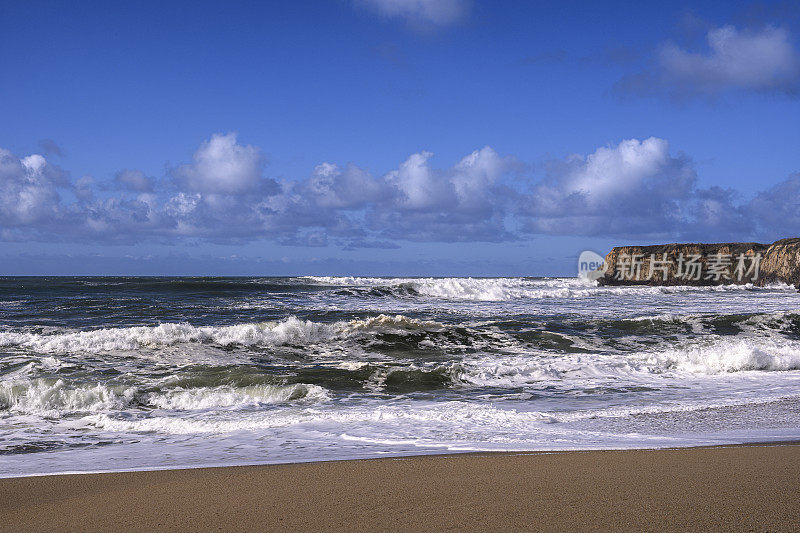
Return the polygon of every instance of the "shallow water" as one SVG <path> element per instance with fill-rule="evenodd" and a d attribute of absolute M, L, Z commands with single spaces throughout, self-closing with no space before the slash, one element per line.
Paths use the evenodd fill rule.
<path fill-rule="evenodd" d="M 800 294 L 787 286 L 694 288 L 598 287 L 573 279 L 513 278 L 469 279 L 299 277 L 295 278 L 0 278 L 0 475 L 280 462 L 479 450 L 541 450 L 680 446 L 800 438 Z"/>

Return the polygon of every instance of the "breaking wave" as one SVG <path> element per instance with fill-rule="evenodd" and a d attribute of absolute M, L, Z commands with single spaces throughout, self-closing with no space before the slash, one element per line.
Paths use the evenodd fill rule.
<path fill-rule="evenodd" d="M 404 315 L 384 315 L 327 324 L 290 317 L 281 321 L 201 328 L 187 324 L 164 324 L 148 327 L 113 328 L 74 332 L 0 332 L 0 346 L 21 348 L 43 354 L 101 353 L 128 352 L 150 347 L 162 359 L 166 357 L 158 348 L 179 345 L 182 355 L 194 349 L 191 345 L 259 347 L 296 346 L 299 354 L 312 347 L 344 358 L 336 369 L 323 365 L 295 370 L 305 382 L 328 387 L 355 383 L 399 392 L 440 388 L 465 384 L 510 387 L 554 380 L 577 379 L 605 374 L 611 376 L 630 371 L 650 373 L 679 372 L 714 374 L 744 371 L 800 370 L 800 315 L 796 311 L 750 315 L 660 315 L 615 319 L 563 319 L 555 332 L 545 323 L 508 320 L 462 326 L 412 318 Z M 297 394 L 316 394 L 306 389 L 243 388 L 261 383 L 240 383 L 237 389 L 187 387 L 185 391 L 158 400 L 160 406 L 173 402 L 213 402 L 210 397 L 230 398 L 228 405 L 251 403 L 274 396 L 293 400 Z M 131 395 L 117 388 L 84 387 L 69 391 L 58 380 L 23 401 L 33 401 L 63 405 L 125 405 Z M 20 363 L 0 383 L 3 398 L 16 397 L 14 379 L 56 372 L 65 364 L 50 357 L 26 363 L 23 355 Z M 411 352 L 439 354 L 431 364 L 407 360 Z M 83 358 L 72 358 L 72 364 L 82 364 Z M 236 362 L 223 351 L 227 364 Z"/>
<path fill-rule="evenodd" d="M 257 385 L 236 388 L 227 386 L 181 390 L 174 390 L 149 395 L 147 401 L 149 405 L 162 409 L 177 410 L 190 410 L 235 407 L 256 407 L 263 404 L 267 404 L 291 402 L 300 402 L 311 403 L 328 400 L 329 396 L 327 390 L 317 385 L 299 384 L 291 385 Z"/>
<path fill-rule="evenodd" d="M 788 341 L 778 342 L 770 339 L 746 340 L 734 339 L 712 342 L 705 342 L 655 354 L 647 358 L 647 362 L 653 365 L 655 370 L 674 370 L 704 374 L 716 374 L 747 371 L 787 371 L 800 369 L 800 345 Z"/>
<path fill-rule="evenodd" d="M 316 383 L 289 383 L 163 388 L 141 385 L 71 382 L 65 379 L 39 378 L 0 381 L 0 411 L 58 417 L 76 413 L 110 413 L 131 410 L 157 410 L 180 411 L 257 409 L 273 404 L 317 404 L 331 399 L 331 391 L 342 379 L 341 372 L 349 373 L 358 387 L 383 393 L 402 394 L 466 387 L 500 391 L 511 389 L 533 393 L 556 394 L 595 390 L 604 383 L 613 391 L 638 390 L 649 385 L 658 387 L 662 375 L 708 377 L 748 371 L 773 372 L 800 370 L 800 345 L 796 343 L 779 343 L 766 339 L 759 342 L 723 339 L 712 342 L 695 343 L 670 350 L 624 356 L 595 354 L 591 356 L 568 355 L 547 357 L 543 356 L 474 357 L 462 361 L 423 366 L 344 365 L 339 375 L 318 374 Z"/>
<path fill-rule="evenodd" d="M 715 342 L 687 344 L 678 348 L 625 355 L 615 354 L 578 354 L 555 356 L 542 354 L 535 357 L 490 357 L 476 358 L 438 369 L 448 380 L 448 386 L 489 387 L 495 390 L 517 389 L 521 392 L 555 394 L 566 394 L 609 391 L 613 392 L 640 391 L 664 386 L 663 377 L 711 380 L 723 375 L 744 372 L 775 372 L 800 370 L 800 343 L 781 343 L 770 340 L 751 341 L 719 339 Z"/>
<path fill-rule="evenodd" d="M 442 299 L 476 301 L 504 301 L 523 298 L 532 299 L 557 298 L 584 298 L 608 295 L 651 295 L 693 292 L 716 293 L 721 292 L 766 290 L 797 291 L 794 287 L 784 284 L 774 284 L 762 289 L 749 284 L 741 285 L 727 285 L 700 287 L 692 286 L 672 286 L 668 287 L 650 286 L 615 287 L 599 287 L 597 283 L 574 278 L 550 278 L 546 279 L 528 278 L 384 278 L 362 277 L 339 277 L 321 276 L 303 278 L 314 283 L 333 286 L 346 287 L 350 294 L 361 296 L 394 296 L 398 297 L 419 296 Z"/>
<path fill-rule="evenodd" d="M 124 409 L 133 402 L 136 389 L 132 387 L 118 386 L 111 386 L 100 384 L 72 386 L 62 379 L 34 379 L 30 380 L 6 381 L 0 382 L 0 411 L 4 410 L 20 413 L 32 413 L 41 414 L 67 412 L 103 411 Z"/>
<path fill-rule="evenodd" d="M 412 331 L 443 331 L 445 326 L 436 322 L 419 320 L 399 315 L 394 316 L 380 315 L 372 318 L 326 324 L 290 317 L 278 322 L 251 323 L 227 326 L 215 326 L 199 327 L 184 323 L 168 323 L 155 326 L 144 326 L 124 328 L 111 328 L 73 332 L 39 333 L 12 331 L 0 332 L 0 347 L 21 347 L 41 353 L 64 354 L 72 352 L 93 352 L 128 351 L 151 347 L 160 347 L 188 343 L 212 344 L 220 346 L 258 346 L 307 345 L 344 337 L 380 333 L 400 333 Z"/>
<path fill-rule="evenodd" d="M 72 384 L 63 379 L 39 379 L 0 382 L 0 411 L 48 416 L 55 416 L 72 413 L 101 412 L 118 411 L 133 408 L 176 410 L 195 410 L 240 407 L 257 407 L 261 405 L 284 403 L 314 403 L 329 400 L 328 391 L 320 386 L 300 383 L 281 385 L 256 385 L 241 387 L 224 386 L 158 391 L 146 391 L 133 386 L 101 384 Z"/>

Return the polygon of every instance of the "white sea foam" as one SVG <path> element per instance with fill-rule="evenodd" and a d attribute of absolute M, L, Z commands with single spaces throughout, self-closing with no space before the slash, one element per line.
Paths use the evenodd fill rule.
<path fill-rule="evenodd" d="M 654 295 L 690 292 L 709 293 L 762 290 L 797 291 L 794 287 L 784 284 L 773 284 L 761 289 L 749 284 L 738 285 L 734 284 L 702 287 L 688 286 L 649 286 L 599 287 L 596 282 L 575 278 L 531 279 L 533 278 L 383 278 L 361 277 L 338 277 L 322 276 L 304 278 L 318 284 L 337 286 L 370 287 L 384 287 L 400 289 L 410 289 L 422 296 L 443 299 L 481 301 L 503 301 L 524 298 L 533 299 L 556 298 L 583 298 L 607 295 Z"/>
<path fill-rule="evenodd" d="M 252 407 L 264 404 L 291 402 L 313 403 L 329 399 L 328 391 L 322 387 L 316 385 L 302 384 L 290 385 L 257 385 L 242 387 L 234 387 L 226 386 L 189 389 L 179 389 L 150 394 L 147 400 L 148 405 L 162 409 L 179 410 L 193 410 L 232 407 Z"/>
<path fill-rule="evenodd" d="M 120 417 L 105 413 L 86 415 L 79 423 L 106 431 L 142 433 L 156 432 L 169 435 L 208 434 L 278 430 L 294 427 L 310 429 L 323 434 L 341 435 L 342 430 L 349 431 L 359 429 L 375 438 L 391 439 L 401 435 L 413 435 L 429 443 L 452 441 L 462 437 L 481 441 L 504 440 L 524 443 L 545 432 L 553 431 L 552 424 L 565 424 L 600 418 L 626 419 L 634 416 L 691 413 L 713 409 L 765 405 L 785 400 L 797 400 L 798 393 L 788 393 L 746 397 L 740 396 L 653 403 L 634 406 L 601 406 L 595 403 L 578 410 L 571 409 L 551 411 L 523 410 L 510 407 L 503 408 L 486 403 L 451 401 L 433 403 L 423 402 L 403 402 L 393 405 L 381 405 L 351 406 L 346 409 L 306 407 L 264 411 L 248 411 L 231 416 L 194 416 L 180 417 L 156 415 L 144 418 Z M 575 438 L 575 429 L 562 428 L 554 431 L 569 433 Z"/>
<path fill-rule="evenodd" d="M 305 345 L 360 335 L 391 332 L 400 333 L 417 330 L 424 331 L 441 331 L 445 329 L 445 325 L 431 321 L 423 321 L 399 315 L 380 315 L 372 318 L 326 324 L 290 317 L 278 322 L 250 323 L 227 326 L 212 326 L 198 327 L 183 323 L 167 323 L 149 327 L 110 328 L 84 331 L 44 334 L 16 331 L 0 331 L 0 347 L 21 347 L 41 353 L 56 354 L 67 354 L 73 352 L 92 352 L 129 351 L 143 348 L 168 346 L 189 343 L 212 344 L 222 346 L 260 346 Z"/>
<path fill-rule="evenodd" d="M 355 320 L 344 323 L 339 323 L 334 327 L 342 333 L 348 334 L 364 332 L 371 333 L 393 333 L 415 331 L 431 331 L 438 332 L 443 331 L 447 328 L 444 324 L 434 321 L 425 321 L 412 318 L 401 315 L 388 315 L 382 314 L 378 316 L 360 320 Z"/>
<path fill-rule="evenodd" d="M 737 323 L 749 335 L 728 338 L 715 336 L 683 341 L 668 349 L 617 353 L 596 352 L 588 343 L 584 348 L 590 352 L 554 355 L 519 342 L 507 334 L 495 332 L 485 339 L 475 340 L 472 346 L 492 345 L 493 353 L 472 361 L 469 357 L 452 368 L 453 381 L 479 385 L 512 386 L 546 380 L 619 375 L 626 372 L 664 373 L 674 371 L 707 374 L 746 371 L 775 371 L 800 369 L 800 344 L 787 338 L 772 339 L 776 329 L 788 329 L 793 313 L 775 313 L 745 318 Z M 86 352 L 97 353 L 181 344 L 200 344 L 257 346 L 300 345 L 337 342 L 385 333 L 406 334 L 420 331 L 438 333 L 448 329 L 443 323 L 415 319 L 400 315 L 380 315 L 371 318 L 326 324 L 303 321 L 293 317 L 280 322 L 214 327 L 196 327 L 185 324 L 164 324 L 152 327 L 117 328 L 45 335 L 16 332 L 0 332 L 0 345 L 21 347 L 43 353 L 62 354 Z M 28 376 L 44 368 L 53 371 L 66 364 L 52 357 L 44 357 L 15 369 L 2 383 L 7 387 L 8 379 Z M 635 320 L 660 320 L 685 322 L 698 332 L 702 327 L 702 317 L 658 315 Z M 364 360 L 345 361 L 343 368 L 357 368 Z M 515 355 L 508 357 L 496 352 L 498 348 Z M 435 347 L 436 343 L 430 342 L 424 346 Z"/>
<path fill-rule="evenodd" d="M 45 416 L 56 416 L 67 413 L 120 411 L 134 407 L 141 407 L 171 410 L 198 410 L 220 408 L 239 408 L 290 402 L 308 404 L 329 400 L 328 390 L 316 385 L 299 383 L 283 385 L 256 385 L 241 387 L 222 386 L 187 389 L 179 388 L 157 392 L 139 393 L 136 387 L 122 385 L 69 383 L 63 379 L 41 379 L 9 380 L 0 382 L 0 409 L 16 414 L 21 413 Z"/>
<path fill-rule="evenodd" d="M 646 360 L 648 364 L 652 364 L 654 371 L 673 369 L 692 373 L 713 374 L 747 371 L 784 371 L 800 369 L 800 347 L 797 343 L 788 341 L 777 342 L 772 339 L 727 339 L 684 346 L 680 348 L 650 355 Z"/>
<path fill-rule="evenodd" d="M 743 372 L 772 372 L 800 370 L 800 343 L 793 341 L 778 341 L 769 338 L 731 339 L 720 337 L 687 342 L 672 348 L 624 354 L 552 354 L 544 353 L 508 356 L 474 356 L 448 367 L 453 383 L 471 386 L 509 388 L 523 387 L 536 390 L 555 386 L 577 391 L 589 389 L 604 384 L 610 387 L 644 385 L 662 388 L 664 378 L 702 377 L 713 380 L 715 376 Z"/>
<path fill-rule="evenodd" d="M 133 350 L 155 346 L 166 346 L 182 343 L 211 343 L 224 346 L 236 344 L 272 346 L 290 344 L 307 344 L 329 338 L 334 332 L 329 326 L 291 317 L 279 322 L 254 323 L 214 327 L 198 327 L 183 323 L 168 323 L 150 327 L 112 328 L 45 335 L 35 333 L 7 331 L 0 333 L 0 346 L 19 346 L 40 352 L 62 354 L 79 351 L 84 352 L 104 352 L 116 350 Z"/>
<path fill-rule="evenodd" d="M 62 412 L 92 412 L 124 409 L 130 405 L 135 393 L 135 388 L 123 386 L 110 386 L 98 383 L 71 385 L 62 379 L 34 379 L 32 380 L 8 380 L 0 382 L 0 409 L 16 413 L 28 413 L 44 415 L 50 415 Z"/>
<path fill-rule="evenodd" d="M 436 404 L 428 404 L 412 407 L 408 405 L 375 405 L 337 409 L 308 408 L 262 412 L 250 412 L 232 417 L 191 417 L 185 418 L 158 416 L 139 419 L 121 418 L 100 414 L 87 416 L 82 420 L 87 424 L 106 430 L 115 431 L 146 432 L 152 431 L 170 434 L 208 433 L 224 433 L 272 429 L 298 425 L 326 424 L 349 425 L 376 424 L 402 427 L 405 423 L 428 424 L 440 424 L 443 428 L 463 424 L 502 427 L 515 426 L 522 422 L 545 421 L 547 417 L 537 412 L 521 412 L 511 409 L 501 409 L 488 405 L 454 401 Z"/>

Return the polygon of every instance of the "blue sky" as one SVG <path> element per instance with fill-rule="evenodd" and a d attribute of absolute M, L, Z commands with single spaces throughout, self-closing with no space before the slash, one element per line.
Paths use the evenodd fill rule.
<path fill-rule="evenodd" d="M 800 235 L 800 11 L 790 3 L 697 2 L 682 4 L 483 2 L 476 0 L 334 0 L 315 2 L 214 3 L 208 2 L 3 2 L 0 39 L 0 274 L 305 274 L 512 275 L 573 274 L 577 255 L 586 248 L 602 253 L 615 244 L 678 241 L 761 240 Z"/>

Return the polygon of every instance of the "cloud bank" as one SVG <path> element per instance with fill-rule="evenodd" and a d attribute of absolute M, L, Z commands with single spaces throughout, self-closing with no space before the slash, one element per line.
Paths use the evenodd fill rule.
<path fill-rule="evenodd" d="M 670 43 L 662 45 L 658 50 L 651 68 L 644 72 L 624 78 L 618 86 L 623 90 L 645 94 L 666 94 L 678 98 L 697 96 L 716 96 L 728 90 L 737 90 L 754 93 L 780 93 L 793 96 L 800 94 L 800 54 L 792 42 L 791 35 L 784 29 L 768 26 L 758 30 L 741 30 L 731 25 L 709 30 L 706 37 L 707 49 L 702 51 L 690 51 Z"/>
<path fill-rule="evenodd" d="M 159 180 L 131 169 L 119 171 L 110 182 L 101 182 L 87 175 L 72 181 L 66 172 L 37 154 L 21 157 L 0 148 L 0 240 L 70 241 L 96 243 L 176 242 L 199 241 L 226 243 L 267 240 L 290 246 L 358 248 L 392 248 L 404 241 L 437 242 L 497 242 L 523 240 L 537 234 L 639 238 L 720 240 L 733 239 L 772 239 L 800 232 L 800 174 L 795 174 L 745 202 L 735 190 L 700 186 L 694 163 L 688 155 L 672 153 L 668 141 L 657 138 L 623 140 L 619 144 L 549 162 L 534 179 L 515 157 L 501 155 L 489 146 L 471 152 L 450 167 L 441 169 L 431 165 L 432 152 L 413 153 L 393 170 L 377 176 L 355 164 L 320 163 L 303 179 L 277 181 L 266 176 L 266 161 L 260 148 L 240 143 L 236 134 L 216 134 L 199 146 L 190 162 L 172 168 Z"/>

